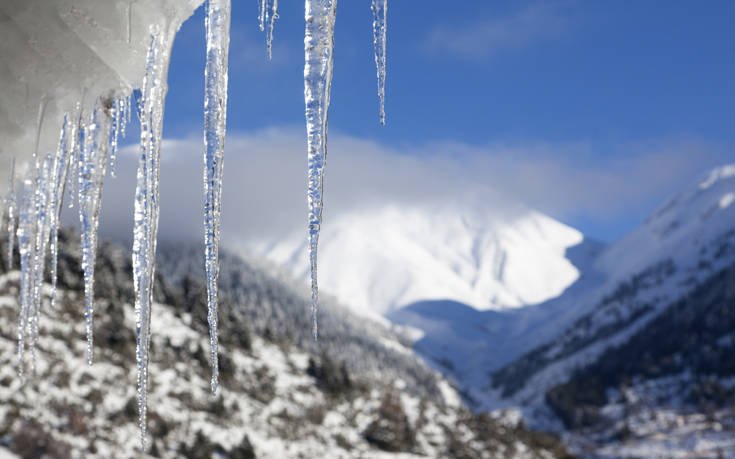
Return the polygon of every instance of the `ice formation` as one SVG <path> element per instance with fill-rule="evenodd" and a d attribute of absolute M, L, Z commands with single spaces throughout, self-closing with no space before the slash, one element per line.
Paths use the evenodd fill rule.
<path fill-rule="evenodd" d="M 71 139 L 72 127 L 72 122 L 68 116 L 64 116 L 63 122 L 60 132 L 59 142 L 54 160 L 52 186 L 52 190 L 49 203 L 50 215 L 50 235 L 49 248 L 51 259 L 50 273 L 52 285 L 51 306 L 55 305 L 56 298 L 58 255 L 58 239 L 62 201 L 70 163 L 72 161 L 70 145 Z"/>
<path fill-rule="evenodd" d="M 133 274 L 135 297 L 136 336 L 137 334 L 136 353 L 140 439 L 143 448 L 146 443 L 147 394 L 151 309 L 153 300 L 153 287 L 159 211 L 159 173 L 162 136 L 164 102 L 167 89 L 167 79 L 168 65 L 172 40 L 158 27 L 152 27 L 150 43 L 146 60 L 146 72 L 141 90 L 140 113 L 140 155 L 136 181 L 133 248 Z"/>
<path fill-rule="evenodd" d="M 5 217 L 7 221 L 8 242 L 7 243 L 7 255 L 6 265 L 8 270 L 13 269 L 15 232 L 16 220 L 15 214 L 17 205 L 16 201 L 15 184 L 15 157 L 11 161 L 11 167 L 9 177 L 8 190 L 5 199 L 6 208 L 5 209 Z"/>
<path fill-rule="evenodd" d="M 108 8 L 94 0 L 62 0 L 51 2 L 11 0 L 0 8 L 7 45 L 3 49 L 6 65 L 0 69 L 0 76 L 11 82 L 0 92 L 1 107 L 15 107 L 14 116 L 0 116 L 0 133 L 5 141 L 0 152 L 31 151 L 32 161 L 17 191 L 13 161 L 5 204 L 5 227 L 9 233 L 6 264 L 12 269 L 15 238 L 20 255 L 21 278 L 17 357 L 19 375 L 24 376 L 26 348 L 34 354 L 38 334 L 47 251 L 51 259 L 52 305 L 56 297 L 59 228 L 64 196 L 68 195 L 70 208 L 77 199 L 81 231 L 82 265 L 85 292 L 84 307 L 88 363 L 93 362 L 94 300 L 94 273 L 103 185 L 107 170 L 113 176 L 119 138 L 123 137 L 132 112 L 132 88 L 139 87 L 140 155 L 136 180 L 132 260 L 135 296 L 137 391 L 141 447 L 146 445 L 147 390 L 151 316 L 159 208 L 159 168 L 169 58 L 174 37 L 180 24 L 201 4 L 201 0 L 129 0 L 110 17 Z M 205 22 L 207 35 L 204 114 L 204 196 L 205 263 L 212 372 L 211 389 L 215 395 L 218 383 L 217 290 L 222 177 L 226 125 L 227 79 L 231 0 L 207 0 Z M 311 314 L 314 339 L 318 336 L 317 248 L 322 218 L 324 170 L 327 150 L 327 123 L 333 65 L 334 34 L 337 0 L 305 0 L 305 53 L 304 84 L 308 171 L 308 235 L 312 290 Z M 373 0 L 375 52 L 382 124 L 384 120 L 385 52 L 385 16 L 388 0 Z M 259 28 L 266 32 L 267 54 L 271 58 L 274 25 L 278 17 L 278 0 L 259 0 Z M 11 67 L 35 76 L 28 79 L 6 74 Z M 44 55 L 59 55 L 58 59 L 46 59 Z M 36 127 L 30 136 L 26 126 Z"/>
<path fill-rule="evenodd" d="M 32 182 L 30 178 L 23 181 L 23 191 L 19 208 L 17 235 L 20 258 L 21 277 L 20 296 L 20 303 L 17 339 L 18 343 L 17 348 L 18 372 L 22 378 L 24 372 L 24 360 L 25 342 L 29 311 L 31 302 L 33 273 L 32 266 L 34 256 L 33 249 L 33 233 L 34 217 L 32 211 L 33 203 Z"/>
<path fill-rule="evenodd" d="M 261 32 L 266 32 L 266 46 L 267 56 L 269 60 L 272 58 L 272 50 L 273 34 L 275 25 L 275 21 L 279 18 L 278 13 L 278 0 L 259 0 L 259 27 Z"/>
<path fill-rule="evenodd" d="M 114 103 L 112 99 L 108 98 L 101 101 L 90 116 L 89 121 L 84 130 L 84 144 L 80 151 L 78 159 L 78 192 L 83 276 L 84 280 L 85 306 L 85 326 L 87 338 L 86 356 L 89 364 L 93 363 L 93 330 L 94 308 L 94 271 L 96 258 L 97 236 L 104 178 L 108 159 L 110 139 L 110 132 L 112 125 L 112 111 Z"/>
<path fill-rule="evenodd" d="M 377 74 L 379 105 L 379 120 L 381 125 L 385 125 L 386 120 L 385 107 L 386 60 L 387 12 L 388 0 L 372 0 L 373 24 L 373 33 L 374 51 Z"/>
<path fill-rule="evenodd" d="M 211 387 L 212 395 L 216 394 L 218 383 L 218 290 L 217 283 L 219 271 L 219 261 L 218 257 L 220 225 L 222 179 L 226 125 L 229 38 L 231 0 L 208 0 L 205 19 L 206 23 L 206 47 L 204 122 L 204 192 L 205 198 L 204 217 L 205 239 L 205 269 L 207 280 L 207 298 L 209 331 L 210 335 Z"/>
<path fill-rule="evenodd" d="M 327 135 L 328 115 L 333 67 L 334 34 L 337 0 L 305 0 L 305 58 L 304 79 L 305 111 L 307 134 L 308 190 L 307 198 L 309 208 L 308 217 L 308 239 L 311 288 L 311 298 L 312 332 L 315 340 L 318 336 L 318 302 L 317 257 L 318 242 L 322 219 L 323 207 L 323 182 L 327 151 Z"/>

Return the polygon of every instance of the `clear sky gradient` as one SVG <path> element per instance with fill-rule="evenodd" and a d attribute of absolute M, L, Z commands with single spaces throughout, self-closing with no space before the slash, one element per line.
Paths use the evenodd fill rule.
<path fill-rule="evenodd" d="M 473 157 L 498 155 L 521 164 L 508 171 L 534 167 L 537 175 L 549 169 L 549 176 L 539 179 L 543 186 L 521 199 L 597 238 L 611 241 L 639 223 L 663 198 L 711 166 L 733 160 L 735 134 L 735 3 L 728 1 L 499 1 L 390 0 L 388 15 L 387 127 L 379 127 L 372 43 L 370 0 L 342 0 L 338 8 L 330 132 L 373 142 L 399 154 L 420 155 L 445 147 L 462 163 L 465 153 Z M 266 62 L 264 36 L 258 29 L 256 1 L 233 1 L 228 132 L 246 134 L 272 127 L 303 129 L 303 1 L 282 0 L 276 29 L 273 62 Z M 204 29 L 202 8 L 184 25 L 174 44 L 164 132 L 168 138 L 199 137 L 202 129 Z M 619 195 L 595 186 L 595 178 L 613 174 L 617 180 L 598 182 L 631 189 L 622 202 L 604 204 Z M 576 181 L 580 183 L 556 199 L 570 201 L 564 204 L 545 200 L 556 183 L 561 187 Z M 586 189 L 600 198 L 576 206 L 574 196 Z"/>

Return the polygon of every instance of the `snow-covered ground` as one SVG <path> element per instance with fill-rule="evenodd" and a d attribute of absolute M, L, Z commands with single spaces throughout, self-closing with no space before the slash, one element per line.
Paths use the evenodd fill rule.
<path fill-rule="evenodd" d="M 730 406 L 713 407 L 705 412 L 695 409 L 684 400 L 694 382 L 692 376 L 685 373 L 679 375 L 637 382 L 624 390 L 611 391 L 608 404 L 601 408 L 604 428 L 596 430 L 584 430 L 565 436 L 577 454 L 604 458 L 652 458 L 656 457 L 679 458 L 716 458 L 732 457 L 735 452 L 735 410 Z"/>
<path fill-rule="evenodd" d="M 220 343 L 220 394 L 212 399 L 209 390 L 208 340 L 202 278 L 187 275 L 186 264 L 200 264 L 200 255 L 189 257 L 187 249 L 178 249 L 178 276 L 159 278 L 160 298 L 170 298 L 173 305 L 158 301 L 153 307 L 151 357 L 148 406 L 149 454 L 161 457 L 232 457 L 289 458 L 318 456 L 331 458 L 488 457 L 553 458 L 564 453 L 558 441 L 530 432 L 511 421 L 474 415 L 461 406 L 457 393 L 437 374 L 426 369 L 385 329 L 378 343 L 373 342 L 376 332 L 341 338 L 347 345 L 336 351 L 329 343 L 338 343 L 345 329 L 332 326 L 323 346 L 303 346 L 288 324 L 301 325 L 298 318 L 281 317 L 278 303 L 299 301 L 288 295 L 292 288 L 260 271 L 243 269 L 232 257 L 224 257 Z M 96 363 L 91 367 L 86 364 L 81 284 L 76 243 L 65 236 L 60 267 L 62 288 L 56 307 L 50 308 L 48 285 L 44 290 L 35 376 L 26 371 L 27 379 L 18 378 L 16 362 L 18 271 L 0 275 L 0 442 L 23 457 L 138 457 L 134 317 L 131 280 L 126 270 L 130 254 L 105 244 L 100 250 L 96 318 Z M 382 372 L 371 371 L 358 361 L 372 362 L 381 345 Z M 439 387 L 430 394 L 420 387 L 410 387 L 419 376 L 424 387 Z M 304 313 L 307 300 L 293 304 L 293 309 Z M 340 323 L 325 312 L 327 324 Z M 247 320 L 263 312 L 270 318 Z M 360 323 L 353 316 L 345 323 Z M 414 359 L 414 366 L 399 363 Z M 284 329 L 274 328 L 283 321 Z"/>

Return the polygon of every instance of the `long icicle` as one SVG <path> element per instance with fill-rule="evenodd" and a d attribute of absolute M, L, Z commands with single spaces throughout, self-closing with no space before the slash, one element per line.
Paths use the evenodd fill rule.
<path fill-rule="evenodd" d="M 105 173 L 108 162 L 111 122 L 112 99 L 105 99 L 96 106 L 84 133 L 84 144 L 79 157 L 79 183 L 78 187 L 82 258 L 82 266 L 84 281 L 85 303 L 85 324 L 87 339 L 86 355 L 88 364 L 93 364 L 94 348 L 94 274 L 102 193 Z"/>
<path fill-rule="evenodd" d="M 11 168 L 9 177 L 8 192 L 6 199 L 6 212 L 8 237 L 7 256 L 6 262 L 8 271 L 12 270 L 14 266 L 14 245 L 16 234 L 16 220 L 17 198 L 15 187 L 15 158 L 13 157 L 11 161 Z"/>
<path fill-rule="evenodd" d="M 117 159 L 117 155 L 119 147 L 119 141 L 125 137 L 126 132 L 125 128 L 128 121 L 127 116 L 130 100 L 128 96 L 118 96 L 113 100 L 112 123 L 112 131 L 110 135 L 109 159 L 110 174 L 113 178 L 117 175 L 115 170 Z"/>
<path fill-rule="evenodd" d="M 323 180 L 327 151 L 327 135 L 328 115 L 333 67 L 334 29 L 336 14 L 337 0 L 305 0 L 305 63 L 304 76 L 305 112 L 307 133 L 308 183 L 308 239 L 312 305 L 311 303 L 312 331 L 314 339 L 318 339 L 318 319 L 317 247 L 322 219 L 323 199 Z"/>
<path fill-rule="evenodd" d="M 275 22 L 279 17 L 278 10 L 278 0 L 272 0 L 272 5 L 270 19 L 268 25 L 266 41 L 267 57 L 270 61 L 272 58 L 272 47 L 274 34 Z"/>
<path fill-rule="evenodd" d="M 259 21 L 259 28 L 261 32 L 266 32 L 266 45 L 267 57 L 270 61 L 272 58 L 272 45 L 274 33 L 275 21 L 279 18 L 278 11 L 278 0 L 259 0 L 259 13 L 258 17 Z"/>
<path fill-rule="evenodd" d="M 69 167 L 70 162 L 76 158 L 71 158 L 71 137 L 73 123 L 69 116 L 65 114 L 61 130 L 59 142 L 54 162 L 54 168 L 53 189 L 50 202 L 49 201 L 51 223 L 50 226 L 50 238 L 49 247 L 51 259 L 50 273 L 52 286 L 51 303 L 52 311 L 56 303 L 58 275 L 58 238 L 59 232 L 61 211 Z"/>
<path fill-rule="evenodd" d="M 259 29 L 261 32 L 265 31 L 267 20 L 267 12 L 268 0 L 259 0 L 259 12 L 258 16 L 259 24 Z"/>
<path fill-rule="evenodd" d="M 53 156 L 49 154 L 43 160 L 38 163 L 34 185 L 33 196 L 33 217 L 35 226 L 33 243 L 34 247 L 31 271 L 32 275 L 31 301 L 28 313 L 28 321 L 29 333 L 28 346 L 31 353 L 31 367 L 34 374 L 36 366 L 36 346 L 39 330 L 42 289 L 43 285 L 43 277 L 45 270 L 45 258 L 49 233 L 49 217 L 48 213 L 49 189 L 53 163 Z"/>
<path fill-rule="evenodd" d="M 82 96 L 81 101 L 77 103 L 76 110 L 69 135 L 69 147 L 72 160 L 70 161 L 67 186 L 69 191 L 69 202 L 68 207 L 73 209 L 75 200 L 78 196 L 78 170 L 80 150 L 82 147 L 82 137 L 85 127 L 85 119 L 84 106 L 86 95 L 86 89 Z"/>
<path fill-rule="evenodd" d="M 36 133 L 33 154 L 33 159 L 37 166 L 38 163 L 38 158 L 37 158 L 40 142 L 41 133 L 43 125 L 48 104 L 50 99 L 47 95 L 43 95 L 39 103 L 36 128 Z"/>
<path fill-rule="evenodd" d="M 211 385 L 211 393 L 215 395 L 218 387 L 218 292 L 220 224 L 222 179 L 226 125 L 229 35 L 230 27 L 230 0 L 208 0 L 205 22 L 207 42 L 207 51 L 205 73 L 204 130 L 204 194 L 205 198 L 204 215 L 205 250 L 205 268 L 207 280 L 207 300 L 210 341 Z"/>
<path fill-rule="evenodd" d="M 35 228 L 34 213 L 33 180 L 25 179 L 23 183 L 23 189 L 21 193 L 21 200 L 18 207 L 19 213 L 17 233 L 21 272 L 20 287 L 20 303 L 17 336 L 17 356 L 18 374 L 22 379 L 24 374 L 24 360 L 25 342 L 29 311 L 32 307 L 33 283 L 33 273 L 32 268 L 34 257 L 34 232 Z"/>
<path fill-rule="evenodd" d="M 164 101 L 167 90 L 166 81 L 171 40 L 155 25 L 151 30 L 151 38 L 146 60 L 146 70 L 141 91 L 140 116 L 140 157 L 136 180 L 133 249 L 132 259 L 135 296 L 135 309 L 137 340 L 136 344 L 137 388 L 141 450 L 145 450 L 147 437 L 147 395 L 151 308 L 153 300 L 153 286 L 155 271 L 155 260 L 159 207 L 158 187 L 159 175 L 159 161 L 162 136 Z"/>
<path fill-rule="evenodd" d="M 388 5 L 388 0 L 372 0 L 373 24 L 373 32 L 374 52 L 377 75 L 379 106 L 379 120 L 381 125 L 385 125 L 386 120 L 385 107 L 386 60 L 387 11 Z"/>

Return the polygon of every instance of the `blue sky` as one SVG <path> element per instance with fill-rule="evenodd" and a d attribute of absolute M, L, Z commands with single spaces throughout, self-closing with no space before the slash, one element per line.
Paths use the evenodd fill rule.
<path fill-rule="evenodd" d="M 523 200 L 598 239 L 613 240 L 639 223 L 660 201 L 711 166 L 731 160 L 735 120 L 735 3 L 723 1 L 567 1 L 525 2 L 394 0 L 389 4 L 387 110 L 388 126 L 379 127 L 369 0 L 341 0 L 338 9 L 330 133 L 371 142 L 401 155 L 451 155 L 461 164 L 488 163 L 499 175 L 518 174 L 515 183 L 486 174 L 487 186 L 508 187 Z M 257 30 L 257 2 L 234 1 L 231 45 L 228 133 L 245 135 L 276 126 L 294 132 L 303 128 L 303 2 L 282 0 L 276 30 L 273 62 L 266 62 L 264 36 Z M 175 43 L 170 70 L 165 132 L 168 138 L 199 138 L 202 124 L 203 21 L 201 8 L 183 27 Z"/>

